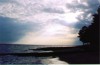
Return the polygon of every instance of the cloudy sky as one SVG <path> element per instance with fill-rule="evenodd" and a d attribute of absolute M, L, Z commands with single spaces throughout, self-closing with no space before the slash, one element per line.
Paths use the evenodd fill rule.
<path fill-rule="evenodd" d="M 0 0 L 0 41 L 1 45 L 2 43 L 9 44 L 7 43 L 16 44 L 25 44 L 42 45 L 77 45 L 81 44 L 77 36 L 78 36 L 78 32 L 81 28 L 81 27 L 85 25 L 87 26 L 91 24 L 92 20 L 92 14 L 96 13 L 96 11 L 100 3 L 100 0 Z"/>

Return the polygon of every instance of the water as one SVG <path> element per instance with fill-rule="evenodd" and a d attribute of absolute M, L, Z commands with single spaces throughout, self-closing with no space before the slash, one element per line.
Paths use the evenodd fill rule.
<path fill-rule="evenodd" d="M 59 57 L 47 56 L 49 57 L 41 57 L 37 56 L 39 57 L 33 56 L 23 56 L 9 55 L 1 55 L 0 58 L 0 64 L 45 64 L 49 65 L 54 64 L 58 64 L 63 65 L 63 64 L 67 65 L 69 63 L 60 60 Z M 21 53 L 19 52 L 23 53 L 27 53 L 28 51 L 28 53 L 35 52 L 45 52 L 43 50 L 41 51 L 35 51 L 30 49 L 35 49 L 40 47 L 40 46 L 26 45 L 18 45 L 6 44 L 8 45 L 1 44 L 0 47 L 0 53 Z M 47 51 L 50 52 L 52 51 Z"/>
<path fill-rule="evenodd" d="M 9 55 L 5 55 L 7 56 L 0 56 L 0 64 L 68 64 L 65 62 L 58 59 L 60 58 L 56 57 L 57 58 L 49 57 L 36 57 L 32 56 L 28 57 L 27 56 L 25 57 L 21 57 Z"/>
<path fill-rule="evenodd" d="M 29 45 L 22 45 L 18 44 L 20 45 L 16 44 L 0 44 L 0 53 L 21 53 L 19 52 L 23 53 L 21 52 L 25 53 L 30 52 L 36 52 L 33 50 L 29 50 L 32 49 L 36 49 L 41 47 L 42 46 Z"/>

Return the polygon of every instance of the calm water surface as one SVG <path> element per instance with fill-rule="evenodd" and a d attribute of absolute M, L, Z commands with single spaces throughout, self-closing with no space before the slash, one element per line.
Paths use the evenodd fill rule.
<path fill-rule="evenodd" d="M 28 56 L 19 56 L 7 55 L 3 55 L 5 56 L 0 56 L 0 64 L 48 64 L 46 65 L 54 64 L 67 65 L 68 65 L 68 63 L 60 60 L 59 57 L 54 57 L 50 56 L 46 57 L 42 57 Z M 31 52 L 29 53 L 34 52 L 42 52 L 44 51 L 39 51 L 29 50 L 31 49 L 35 49 L 40 47 L 40 46 L 26 45 L 10 45 L 6 44 L 8 45 L 1 44 L 0 47 L 0 53 L 17 53 L 15 52 L 19 53 L 22 52 L 26 53 L 29 52 L 27 53 Z"/>

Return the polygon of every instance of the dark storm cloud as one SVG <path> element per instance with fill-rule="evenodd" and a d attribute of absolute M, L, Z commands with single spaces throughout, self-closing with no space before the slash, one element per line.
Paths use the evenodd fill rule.
<path fill-rule="evenodd" d="M 44 8 L 43 11 L 49 13 L 53 13 L 64 14 L 65 12 L 61 9 L 51 8 L 47 7 L 49 8 Z"/>
<path fill-rule="evenodd" d="M 82 22 L 77 22 L 73 27 L 77 29 L 81 29 L 83 26 L 87 26 L 91 25 L 91 22 L 90 22 L 86 20 L 79 20 Z"/>
<path fill-rule="evenodd" d="M 92 17 L 93 19 L 92 15 L 96 13 L 97 10 L 100 5 L 99 1 L 97 0 L 92 0 L 94 1 L 88 0 L 86 1 L 79 1 L 81 2 L 77 1 L 73 1 L 73 3 L 71 4 L 66 4 L 66 7 L 70 9 L 71 12 L 75 12 L 74 13 L 79 11 L 80 12 L 85 12 L 82 14 L 77 16 L 77 18 L 78 22 L 73 26 L 77 29 L 81 29 L 83 26 L 87 26 L 91 25 L 92 21 Z"/>
<path fill-rule="evenodd" d="M 71 9 L 72 12 L 80 11 L 84 11 L 88 13 L 91 12 L 92 13 L 96 13 L 94 12 L 98 9 L 97 8 L 100 4 L 98 0 L 92 0 L 94 1 L 88 0 L 86 1 L 82 1 L 84 2 L 80 1 L 82 2 L 75 1 L 71 4 L 66 4 L 66 7 L 70 9 Z M 87 4 L 82 4 L 85 3 Z"/>
<path fill-rule="evenodd" d="M 0 0 L 0 2 L 7 2 L 11 0 L 9 0 Z"/>
<path fill-rule="evenodd" d="M 14 42 L 18 40 L 26 34 L 24 33 L 31 32 L 29 31 L 35 32 L 39 30 L 39 24 L 31 22 L 24 23 L 20 22 L 19 22 L 15 19 L 4 17 L 0 17 L 0 43 L 9 42 Z"/>
<path fill-rule="evenodd" d="M 10 3 L 15 1 L 13 0 L 0 0 L 1 3 L 5 3 L 10 2 Z"/>

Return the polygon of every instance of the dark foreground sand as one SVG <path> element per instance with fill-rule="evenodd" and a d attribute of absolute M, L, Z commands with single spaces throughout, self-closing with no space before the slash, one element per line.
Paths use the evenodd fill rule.
<path fill-rule="evenodd" d="M 82 52 L 69 54 L 65 53 L 64 53 L 60 55 L 59 53 L 60 60 L 66 61 L 67 62 L 71 64 L 99 64 L 100 62 L 99 57 L 100 59 L 99 54 L 99 52 L 94 51 L 92 52 Z"/>

